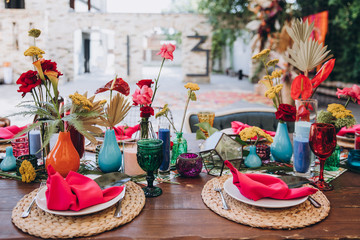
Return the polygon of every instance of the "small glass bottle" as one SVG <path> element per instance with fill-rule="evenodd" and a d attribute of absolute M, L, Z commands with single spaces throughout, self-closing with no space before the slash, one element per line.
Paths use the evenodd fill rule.
<path fill-rule="evenodd" d="M 162 163 L 159 168 L 159 173 L 168 173 L 170 170 L 170 125 L 166 119 L 162 117 L 159 118 L 158 138 L 162 140 L 163 140 L 162 153 L 163 151 L 163 158 Z"/>

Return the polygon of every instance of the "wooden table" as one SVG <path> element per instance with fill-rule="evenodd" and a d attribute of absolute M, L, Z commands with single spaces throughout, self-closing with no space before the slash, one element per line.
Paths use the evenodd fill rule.
<path fill-rule="evenodd" d="M 237 238 L 252 239 L 281 239 L 285 238 L 294 239 L 312 238 L 310 239 L 355 238 L 360 239 L 360 175 L 348 171 L 332 182 L 335 190 L 325 193 L 331 203 L 331 210 L 329 216 L 322 222 L 306 228 L 294 230 L 269 230 L 253 228 L 230 221 L 214 213 L 205 206 L 201 198 L 201 190 L 205 183 L 213 177 L 203 173 L 199 177 L 191 179 L 181 178 L 174 179 L 181 185 L 163 183 L 159 185 L 163 190 L 163 194 L 157 198 L 147 199 L 143 211 L 132 222 L 111 231 L 93 237 L 97 239 L 112 239 L 127 238 L 142 239 L 149 238 L 154 239 L 165 238 L 188 239 L 214 238 L 229 239 Z M 17 229 L 11 222 L 11 213 L 14 206 L 23 196 L 39 186 L 38 183 L 27 184 L 14 180 L 0 180 L 0 239 L 30 239 L 35 238 Z"/>

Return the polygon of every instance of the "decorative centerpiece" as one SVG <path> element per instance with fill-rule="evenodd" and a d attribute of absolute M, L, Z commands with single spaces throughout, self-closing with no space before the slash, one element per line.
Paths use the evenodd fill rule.
<path fill-rule="evenodd" d="M 250 127 L 242 130 L 239 134 L 242 141 L 247 142 L 245 141 L 250 141 L 249 153 L 244 162 L 245 166 L 249 168 L 256 168 L 261 166 L 262 162 L 259 156 L 257 155 L 256 150 L 256 145 L 260 138 L 261 137 L 265 138 L 269 143 L 273 142 L 273 140 L 271 136 L 258 127 Z"/>
<path fill-rule="evenodd" d="M 80 113 L 73 111 L 67 115 L 68 107 L 64 105 L 64 101 L 60 96 L 58 88 L 59 77 L 63 74 L 57 70 L 57 64 L 50 60 L 42 59 L 45 52 L 41 49 L 35 46 L 36 40 L 40 35 L 41 31 L 37 29 L 33 29 L 29 31 L 29 36 L 34 37 L 34 46 L 30 46 L 24 53 L 25 56 L 30 56 L 33 62 L 34 70 L 30 70 L 22 74 L 16 82 L 19 86 L 18 92 L 22 92 L 22 98 L 29 92 L 32 96 L 34 101 L 24 101 L 18 105 L 27 109 L 13 115 L 33 116 L 34 119 L 32 124 L 15 136 L 20 136 L 34 129 L 40 129 L 41 135 L 41 148 L 45 150 L 43 156 L 47 156 L 45 167 L 52 163 L 55 170 L 60 172 L 65 177 L 70 170 L 77 171 L 79 164 L 79 155 L 77 151 L 73 152 L 74 147 L 71 141 L 68 131 L 71 126 L 81 134 L 93 141 L 94 139 L 89 132 L 97 129 L 94 123 L 84 121 L 87 119 L 100 117 L 100 112 L 88 110 L 90 111 Z M 57 148 L 54 148 L 52 152 L 49 152 L 49 145 L 50 137 L 56 132 L 60 132 L 60 136 L 56 144 Z M 62 141 L 69 139 L 70 139 L 70 144 L 62 144 Z M 68 149 L 72 153 L 68 155 Z M 62 162 L 65 159 L 66 164 Z M 64 122 L 67 123 L 65 128 Z"/>
<path fill-rule="evenodd" d="M 140 105 L 140 115 L 141 119 L 140 126 L 140 133 L 141 131 L 140 137 L 141 139 L 150 138 L 157 138 L 152 128 L 151 122 L 149 122 L 149 118 L 154 115 L 154 110 L 152 106 L 156 93 L 159 87 L 158 85 L 161 72 L 163 66 L 166 59 L 173 60 L 173 53 L 176 48 L 175 45 L 168 43 L 170 44 L 163 44 L 160 50 L 157 54 L 162 56 L 163 58 L 157 78 L 155 78 L 155 82 L 154 91 L 152 90 L 151 86 L 154 82 L 150 79 L 146 79 L 140 80 L 136 85 L 140 88 L 135 90 L 135 92 L 132 96 L 133 100 L 133 104 L 136 106 Z"/>
<path fill-rule="evenodd" d="M 167 119 L 173 128 L 176 134 L 176 138 L 173 141 L 173 146 L 171 159 L 170 164 L 171 166 L 175 166 L 177 157 L 181 154 L 187 152 L 187 143 L 185 138 L 183 138 L 183 132 L 182 132 L 186 114 L 190 100 L 192 101 L 196 101 L 197 100 L 196 96 L 195 91 L 197 91 L 201 88 L 195 83 L 190 83 L 190 82 L 183 86 L 188 90 L 187 98 L 186 102 L 181 126 L 180 131 L 177 130 L 172 120 L 169 118 L 168 113 L 171 110 L 168 108 L 168 104 L 165 104 L 162 110 L 156 114 L 156 118 L 163 116 Z"/>
<path fill-rule="evenodd" d="M 104 141 L 98 155 L 98 164 L 101 170 L 106 173 L 118 171 L 122 165 L 122 155 L 115 136 L 114 127 L 118 124 L 124 119 L 131 107 L 131 103 L 125 96 L 129 96 L 130 90 L 129 85 L 121 78 L 116 77 L 110 81 L 102 87 L 96 90 L 95 94 L 110 91 L 110 101 L 105 110 L 104 115 L 99 116 L 101 121 L 97 121 L 97 124 L 106 127 Z M 113 98 L 112 94 L 114 90 L 118 92 Z"/>
<path fill-rule="evenodd" d="M 295 117 L 296 109 L 292 105 L 282 103 L 281 90 L 283 86 L 280 81 L 282 74 L 281 70 L 276 70 L 275 66 L 280 61 L 277 59 L 267 61 L 270 51 L 269 49 L 265 49 L 251 58 L 262 62 L 264 66 L 266 71 L 266 75 L 258 82 L 265 85 L 267 89 L 265 96 L 273 101 L 273 105 L 277 110 L 276 117 L 279 121 L 277 128 L 275 137 L 273 142 L 271 146 L 271 154 L 275 161 L 280 162 L 289 163 L 293 152 L 292 145 L 290 139 L 286 122 L 289 121 L 295 121 Z M 270 67 L 273 70 L 270 75 Z"/>

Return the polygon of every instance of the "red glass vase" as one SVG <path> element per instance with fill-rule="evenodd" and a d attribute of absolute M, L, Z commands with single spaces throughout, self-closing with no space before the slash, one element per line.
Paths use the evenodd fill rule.
<path fill-rule="evenodd" d="M 75 171 L 75 172 L 79 169 L 80 163 L 80 159 L 79 155 L 77 151 L 73 145 L 71 139 L 70 132 L 60 132 L 57 141 L 55 145 L 47 156 L 46 163 L 45 167 L 47 168 L 50 163 L 54 169 L 58 172 L 65 178 L 70 171 Z"/>

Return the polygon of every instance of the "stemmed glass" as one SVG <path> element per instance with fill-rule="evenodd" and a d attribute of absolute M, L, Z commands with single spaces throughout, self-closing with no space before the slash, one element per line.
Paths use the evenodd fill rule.
<path fill-rule="evenodd" d="M 159 139 L 142 139 L 137 142 L 137 160 L 140 166 L 143 170 L 147 172 L 146 178 L 148 185 L 145 187 L 143 189 L 146 197 L 156 197 L 162 194 L 161 188 L 153 186 L 153 182 L 155 178 L 154 173 L 160 166 L 162 162 L 163 158 L 163 154 L 162 149 L 163 141 Z"/>
<path fill-rule="evenodd" d="M 333 186 L 325 182 L 323 176 L 324 165 L 327 158 L 331 155 L 334 150 L 336 146 L 336 133 L 334 125 L 330 124 L 322 123 L 313 123 L 310 128 L 309 142 L 311 150 L 313 151 L 316 156 L 318 156 L 320 163 L 320 175 L 318 180 L 313 183 L 315 186 L 321 190 L 326 191 L 332 190 Z"/>

